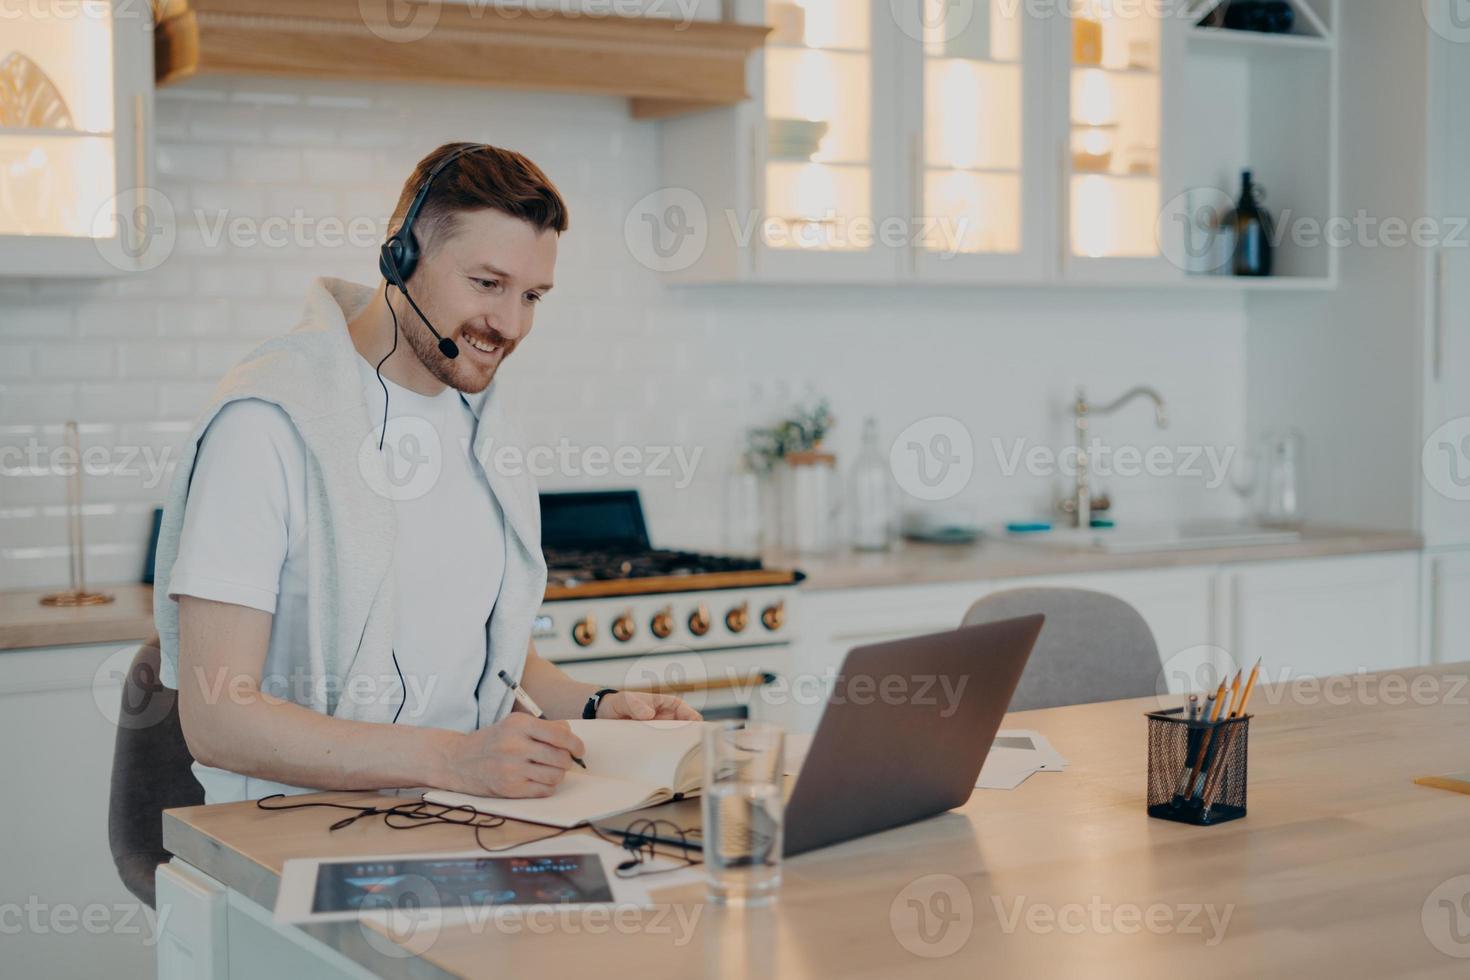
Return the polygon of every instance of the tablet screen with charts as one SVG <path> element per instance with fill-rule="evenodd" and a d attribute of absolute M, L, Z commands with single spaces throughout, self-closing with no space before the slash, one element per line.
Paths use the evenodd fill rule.
<path fill-rule="evenodd" d="M 383 908 L 399 909 L 410 905 L 425 908 L 611 903 L 614 898 L 601 861 L 593 854 L 552 854 L 546 855 L 440 859 L 403 859 L 319 864 L 311 908 L 312 913 L 351 912 Z"/>
<path fill-rule="evenodd" d="M 546 908 L 576 909 L 585 907 L 647 903 L 646 889 L 616 876 L 613 867 L 619 858 L 613 847 L 581 849 L 564 841 L 557 847 L 542 845 L 508 853 L 389 855 L 288 860 L 284 866 L 275 911 L 276 921 L 297 923 L 416 914 L 429 910 L 443 910 L 435 919 L 444 923 Z"/>

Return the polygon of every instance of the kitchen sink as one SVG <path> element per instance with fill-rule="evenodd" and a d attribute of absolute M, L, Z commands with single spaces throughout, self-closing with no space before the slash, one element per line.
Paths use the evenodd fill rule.
<path fill-rule="evenodd" d="M 1105 552 L 1114 554 L 1290 544 L 1300 541 L 1299 531 L 1262 527 L 1258 525 L 1220 522 L 1202 522 L 1176 525 L 1142 525 L 1110 529 L 1090 529 L 1056 528 L 1050 532 L 1011 536 L 1014 542 L 1036 546 Z"/>

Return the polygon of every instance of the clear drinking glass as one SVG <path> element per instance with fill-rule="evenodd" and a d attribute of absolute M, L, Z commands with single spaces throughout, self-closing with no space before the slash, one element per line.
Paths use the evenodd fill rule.
<path fill-rule="evenodd" d="M 776 725 L 739 720 L 709 728 L 704 737 L 705 784 L 702 797 L 704 862 L 709 900 L 717 904 L 760 906 L 774 901 L 780 885 L 783 838 L 783 731 Z"/>

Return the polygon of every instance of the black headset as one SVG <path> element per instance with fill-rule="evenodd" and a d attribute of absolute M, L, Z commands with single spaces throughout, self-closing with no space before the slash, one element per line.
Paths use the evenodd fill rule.
<path fill-rule="evenodd" d="M 467 154 L 490 149 L 486 144 L 476 144 L 463 147 L 450 154 L 429 173 L 414 197 L 399 228 L 393 232 L 380 248 L 379 267 L 381 275 L 391 285 L 396 286 L 438 342 L 439 351 L 448 359 L 456 359 L 460 350 L 453 340 L 441 336 L 412 298 L 406 287 L 406 280 L 412 277 L 421 256 L 420 246 L 413 233 L 413 226 L 420 211 L 424 205 L 435 180 L 444 170 Z"/>

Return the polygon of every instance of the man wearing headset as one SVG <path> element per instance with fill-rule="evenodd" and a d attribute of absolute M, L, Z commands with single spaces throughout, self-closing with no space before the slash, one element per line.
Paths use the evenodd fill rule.
<path fill-rule="evenodd" d="M 545 175 L 521 154 L 480 144 L 446 144 L 423 159 L 403 188 L 381 257 L 377 288 L 319 279 L 296 329 L 261 346 L 226 375 L 184 451 L 159 534 L 155 599 L 164 684 L 178 689 L 182 727 L 209 803 L 254 798 L 277 792 L 430 786 L 466 793 L 507 797 L 550 796 L 585 749 L 561 718 L 698 719 L 697 712 L 675 697 L 604 690 L 576 682 L 536 654 L 529 632 L 545 586 L 535 486 L 516 459 L 517 438 L 492 398 L 495 373 L 530 333 L 536 306 L 552 288 L 559 234 L 568 228 L 566 205 Z M 502 671 L 536 701 L 545 720 L 519 708 Z"/>

